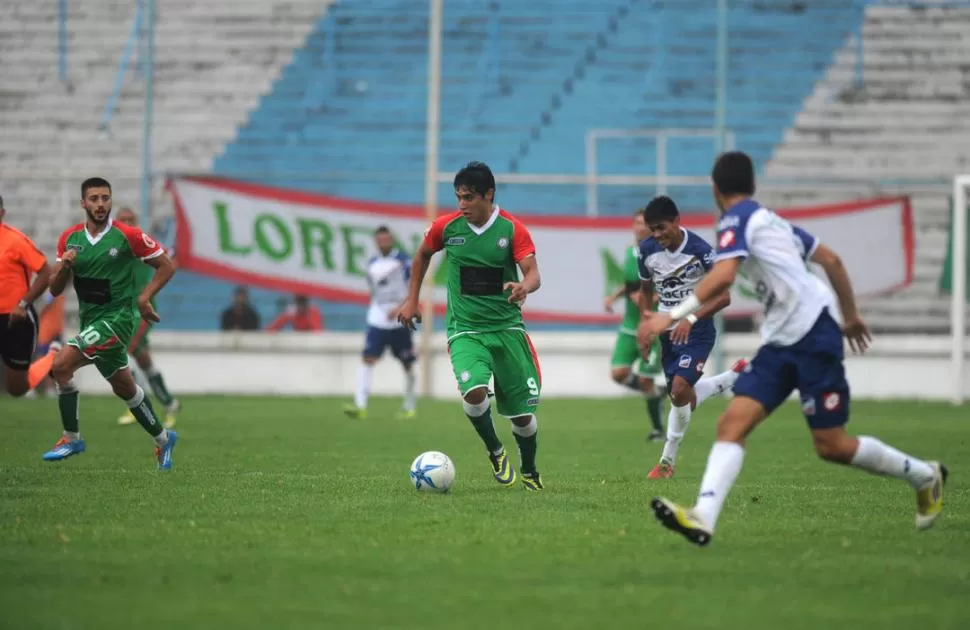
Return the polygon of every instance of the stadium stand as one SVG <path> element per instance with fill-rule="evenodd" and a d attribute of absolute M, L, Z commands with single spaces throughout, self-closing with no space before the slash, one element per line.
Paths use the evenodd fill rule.
<path fill-rule="evenodd" d="M 916 228 L 916 260 L 913 286 L 886 298 L 866 301 L 866 312 L 875 327 L 884 330 L 949 332 L 949 297 L 940 295 L 937 286 L 945 254 L 949 224 L 948 194 L 953 176 L 967 171 L 969 155 L 966 140 L 970 130 L 965 122 L 970 93 L 961 78 L 969 51 L 967 29 L 970 24 L 970 8 L 945 8 L 889 6 L 877 5 L 868 6 L 862 30 L 864 61 L 859 83 L 857 41 L 847 42 L 823 80 L 819 82 L 764 170 L 765 177 L 781 179 L 829 179 L 847 174 L 855 180 L 873 182 L 873 188 L 837 186 L 800 195 L 795 202 L 901 192 L 912 195 Z"/>
<path fill-rule="evenodd" d="M 378 201 L 418 202 L 423 192 L 427 5 L 406 0 L 346 0 L 329 8 L 317 1 L 250 3 L 225 0 L 202 4 L 170 0 L 158 3 L 155 168 L 161 171 L 207 171 L 272 184 Z M 640 0 L 536 0 L 532 2 L 447 2 L 443 36 L 441 170 L 452 171 L 472 157 L 490 162 L 497 171 L 584 173 L 583 134 L 590 127 L 711 127 L 714 118 L 715 26 L 710 11 L 693 11 L 697 2 L 657 3 Z M 828 179 L 848 173 L 860 180 L 919 176 L 947 179 L 964 166 L 960 150 L 962 83 L 926 78 L 928 66 L 958 75 L 966 12 L 871 6 L 866 9 L 864 82 L 855 86 L 855 45 L 850 36 L 861 19 L 859 2 L 731 2 L 728 125 L 768 178 Z M 55 179 L 100 171 L 113 174 L 127 197 L 135 198 L 143 86 L 131 68 L 107 137 L 97 132 L 134 11 L 131 4 L 69 3 L 69 91 L 56 80 L 56 4 L 13 0 L 0 7 L 0 47 L 7 62 L 0 70 L 0 129 L 8 139 L 0 149 L 3 193 L 8 206 L 32 209 L 18 219 L 49 250 L 59 229 L 72 218 L 75 190 L 60 191 Z M 919 229 L 916 284 L 907 291 L 866 305 L 879 329 L 946 329 L 946 306 L 936 293 L 947 220 L 944 182 L 914 196 Z M 166 323 L 177 328 L 213 328 L 232 290 L 224 283 L 182 272 L 162 297 L 162 307 L 178 314 Z M 583 186 L 503 186 L 502 203 L 520 212 L 582 212 Z M 839 200 L 914 189 L 910 182 L 883 182 L 877 185 L 767 187 L 764 201 L 784 204 Z M 652 140 L 611 140 L 600 144 L 600 173 L 651 175 L 657 171 Z M 713 150 L 710 140 L 673 139 L 669 151 L 668 174 L 707 175 Z M 599 188 L 603 213 L 623 213 L 655 192 L 645 188 Z M 329 326 L 357 328 L 360 307 L 324 303 Z M 708 190 L 704 187 L 670 189 L 688 207 L 709 212 Z M 268 317 L 277 309 L 278 293 L 253 291 L 253 301 Z M 97 28 L 98 46 L 84 44 Z"/>
<path fill-rule="evenodd" d="M 50 252 L 60 231 L 79 218 L 77 186 L 84 177 L 101 173 L 116 185 L 116 204 L 137 204 L 144 88 L 134 58 L 106 133 L 99 130 L 135 13 L 135 2 L 68 2 L 68 86 L 58 80 L 57 3 L 9 0 L 0 4 L 0 79 L 1 191 L 18 224 L 33 234 L 41 246 Z M 195 3 L 188 0 L 168 0 L 158 3 L 155 41 L 154 168 L 160 171 L 208 171 L 215 155 L 235 134 L 235 130 L 303 40 L 326 3 L 307 0 L 273 3 L 241 2 L 229 0 Z M 61 180 L 66 178 L 70 185 L 62 190 Z"/>

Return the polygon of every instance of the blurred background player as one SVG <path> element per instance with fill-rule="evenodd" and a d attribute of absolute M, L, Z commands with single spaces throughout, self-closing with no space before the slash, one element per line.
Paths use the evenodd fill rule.
<path fill-rule="evenodd" d="M 660 347 L 656 344 L 652 344 L 646 359 L 642 356 L 636 335 L 642 309 L 647 310 L 641 303 L 642 297 L 638 260 L 640 243 L 650 236 L 643 217 L 643 209 L 638 209 L 633 216 L 633 229 L 635 244 L 625 250 L 623 271 L 625 284 L 605 299 L 604 307 L 607 312 L 613 312 L 613 303 L 625 296 L 624 316 L 618 331 L 611 361 L 611 377 L 617 383 L 644 395 L 652 429 L 647 438 L 651 440 L 663 439 L 663 428 L 661 420 L 661 409 L 663 397 L 663 387 L 655 381 L 660 374 Z M 656 299 L 652 306 L 649 310 L 656 310 Z"/>
<path fill-rule="evenodd" d="M 413 368 L 415 355 L 411 330 L 397 321 L 398 309 L 408 296 L 408 286 L 410 279 L 410 261 L 408 256 L 395 247 L 394 237 L 386 226 L 380 226 L 375 230 L 374 237 L 379 253 L 368 261 L 366 272 L 368 285 L 371 293 L 371 302 L 367 314 L 367 328 L 361 366 L 358 371 L 354 405 L 345 407 L 345 412 L 349 417 L 364 418 L 372 379 L 373 367 L 388 347 L 405 369 L 405 394 L 400 416 L 404 418 L 413 418 L 416 412 L 415 379 Z"/>
<path fill-rule="evenodd" d="M 45 291 L 50 278 L 51 270 L 44 255 L 27 236 L 4 221 L 6 211 L 0 196 L 0 355 L 6 367 L 5 373 L 6 391 L 15 398 L 25 395 L 30 389 L 28 373 L 36 346 L 38 333 L 38 317 L 33 304 Z"/>
<path fill-rule="evenodd" d="M 135 360 L 135 365 L 132 369 L 133 376 L 143 388 L 147 385 L 159 402 L 166 410 L 165 428 L 175 427 L 177 416 L 182 404 L 169 392 L 164 377 L 154 363 L 149 344 L 149 333 L 153 323 L 137 315 L 138 324 L 129 344 L 128 352 Z M 134 294 L 139 296 L 154 277 L 154 269 L 147 265 L 139 265 L 134 267 L 135 279 Z M 133 227 L 138 227 L 137 214 L 130 208 L 121 208 L 114 221 Z M 137 422 L 130 410 L 118 419 L 119 425 L 129 425 Z M 151 301 L 152 307 L 156 307 L 154 296 Z M 133 303 L 133 307 L 137 313 L 137 305 Z"/>
<path fill-rule="evenodd" d="M 536 411 L 540 398 L 541 376 L 537 355 L 522 321 L 521 301 L 529 294 L 539 289 L 540 279 L 532 238 L 525 225 L 495 204 L 495 178 L 488 166 L 480 162 L 472 162 L 458 172 L 453 182 L 459 210 L 435 219 L 414 257 L 409 293 L 398 315 L 399 321 L 410 328 L 420 319 L 419 300 L 421 286 L 433 254 L 446 249 L 448 303 L 446 317 L 449 355 L 466 414 L 486 446 L 495 479 L 504 486 L 511 487 L 518 478 L 495 431 L 490 411 L 488 385 L 494 374 L 496 406 L 499 414 L 510 418 L 521 459 L 521 478 L 527 489 L 539 492 L 543 486 L 536 464 L 537 438 Z"/>
<path fill-rule="evenodd" d="M 731 369 L 713 377 L 702 378 L 704 366 L 715 344 L 716 332 L 712 316 L 730 304 L 730 293 L 723 293 L 709 303 L 695 315 L 673 324 L 659 335 L 663 368 L 667 379 L 671 408 L 668 418 L 666 439 L 659 463 L 647 474 L 650 479 L 673 477 L 678 448 L 690 421 L 692 410 L 712 395 L 722 393 L 731 387 L 747 363 L 740 359 Z M 659 297 L 658 312 L 666 312 L 692 293 L 694 289 L 714 263 L 714 250 L 703 238 L 681 226 L 679 210 L 673 200 L 666 196 L 657 196 L 644 209 L 644 220 L 652 236 L 641 242 L 639 260 L 643 294 L 651 304 L 655 292 Z M 651 312 L 646 309 L 637 331 L 642 344 L 653 345 L 656 341 L 647 326 Z"/>
<path fill-rule="evenodd" d="M 289 325 L 295 331 L 311 332 L 324 330 L 324 321 L 321 311 L 315 306 L 310 304 L 307 295 L 295 295 L 292 305 L 284 309 L 282 313 L 267 326 L 265 330 L 273 332 L 281 330 Z"/>
<path fill-rule="evenodd" d="M 150 301 L 174 274 L 174 265 L 159 244 L 139 229 L 111 220 L 111 184 L 102 178 L 91 178 L 81 183 L 82 204 L 87 220 L 64 231 L 58 240 L 57 261 L 50 284 L 51 294 L 60 295 L 72 278 L 79 305 L 80 330 L 55 356 L 52 373 L 58 392 L 58 404 L 64 433 L 52 449 L 43 455 L 44 461 L 58 461 L 84 452 L 86 445 L 79 432 L 79 392 L 73 380 L 74 373 L 80 368 L 93 363 L 117 396 L 123 400 L 156 444 L 155 455 L 159 471 L 172 468 L 172 453 L 178 437 L 176 433 L 163 427 L 142 387 L 136 384 L 129 369 L 128 346 L 140 318 L 158 323 L 159 318 Z M 155 268 L 156 273 L 140 294 L 135 294 L 136 268 L 144 263 Z M 138 311 L 131 307 L 137 303 Z"/>
<path fill-rule="evenodd" d="M 845 432 L 851 396 L 844 369 L 844 336 L 854 351 L 865 352 L 871 340 L 867 326 L 859 314 L 849 276 L 838 255 L 804 230 L 792 225 L 751 198 L 756 190 L 752 159 L 742 152 L 728 152 L 718 158 L 712 172 L 715 202 L 723 214 L 718 229 L 717 262 L 692 295 L 645 323 L 655 333 L 688 316 L 728 293 L 739 276 L 756 288 L 759 301 L 764 305 L 765 318 L 761 328 L 763 344 L 734 387 L 735 396 L 718 420 L 717 439 L 710 453 L 695 507 L 686 509 L 664 498 L 655 498 L 651 504 L 660 523 L 698 545 L 709 545 L 723 504 L 742 467 L 746 437 L 797 389 L 817 453 L 823 460 L 857 467 L 877 475 L 889 475 L 908 482 L 917 492 L 916 528 L 928 529 L 941 512 L 947 469 L 938 462 L 919 460 L 868 436 L 852 437 Z M 808 267 L 809 260 L 822 266 L 838 298 L 844 322 L 841 328 L 832 315 L 834 304 L 829 288 Z"/>

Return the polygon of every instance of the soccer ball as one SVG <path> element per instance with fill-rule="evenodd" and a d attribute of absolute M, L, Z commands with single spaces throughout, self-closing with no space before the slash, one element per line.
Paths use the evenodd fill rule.
<path fill-rule="evenodd" d="M 436 451 L 428 451 L 418 456 L 410 466 L 410 479 L 415 488 L 420 491 L 443 493 L 449 490 L 455 480 L 455 468 L 451 460 L 446 454 Z"/>

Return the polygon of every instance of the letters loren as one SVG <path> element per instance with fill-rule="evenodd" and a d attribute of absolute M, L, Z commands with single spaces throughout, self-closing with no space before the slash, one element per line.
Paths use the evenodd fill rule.
<path fill-rule="evenodd" d="M 240 222 L 236 216 L 231 216 L 228 204 L 216 201 L 212 205 L 218 236 L 219 251 L 224 255 L 243 257 L 260 257 L 279 264 L 298 264 L 304 268 L 341 272 L 352 275 L 364 276 L 372 235 L 377 223 L 348 224 L 317 217 L 283 216 L 266 212 L 258 214 L 250 222 Z M 408 234 L 408 244 L 401 243 L 396 234 L 395 239 L 397 247 L 405 252 L 414 251 L 421 240 L 421 233 Z"/>

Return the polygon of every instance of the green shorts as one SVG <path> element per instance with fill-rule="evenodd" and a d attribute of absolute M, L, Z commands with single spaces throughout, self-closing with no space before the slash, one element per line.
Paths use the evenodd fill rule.
<path fill-rule="evenodd" d="M 494 375 L 494 389 L 497 411 L 501 416 L 514 417 L 535 413 L 540 398 L 541 374 L 537 356 L 528 334 L 523 329 L 509 329 L 504 331 L 460 334 L 449 340 L 448 348 L 450 359 L 461 396 L 478 387 L 488 387 L 490 380 Z"/>
<path fill-rule="evenodd" d="M 141 352 L 150 350 L 148 334 L 152 327 L 152 323 L 138 317 L 137 326 L 133 335 L 128 345 L 128 353 L 135 356 Z"/>
<path fill-rule="evenodd" d="M 68 341 L 67 345 L 74 346 L 88 359 L 93 362 L 98 370 L 105 378 L 109 378 L 119 371 L 128 366 L 128 344 L 133 332 L 135 323 L 134 319 L 129 313 L 112 317 L 108 317 L 88 322 L 82 328 L 78 334 Z"/>
<path fill-rule="evenodd" d="M 646 378 L 654 378 L 662 374 L 660 355 L 660 344 L 656 342 L 652 344 L 648 357 L 644 359 L 641 354 L 636 335 L 620 331 L 617 336 L 612 356 L 611 368 L 630 367 L 640 376 Z"/>

